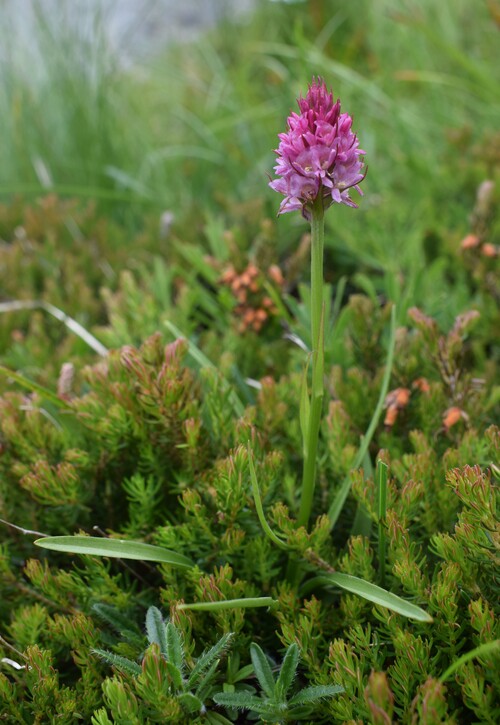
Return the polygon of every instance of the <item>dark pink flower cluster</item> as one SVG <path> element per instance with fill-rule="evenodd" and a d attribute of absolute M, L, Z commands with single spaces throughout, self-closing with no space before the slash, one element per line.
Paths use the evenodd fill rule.
<path fill-rule="evenodd" d="M 270 182 L 270 187 L 286 196 L 281 204 L 279 213 L 301 210 L 304 216 L 309 219 L 311 203 L 321 194 L 326 208 L 335 202 L 357 207 L 348 194 L 352 186 L 362 195 L 358 185 L 365 177 L 362 156 L 365 152 L 358 148 L 358 138 L 351 128 L 353 119 L 346 113 L 340 113 L 340 99 L 334 103 L 333 94 L 329 93 L 323 80 L 317 77 L 309 87 L 306 97 L 298 99 L 300 114 L 292 112 L 288 119 L 288 132 L 279 134 L 280 144 L 276 151 L 278 159 L 275 171 L 280 178 Z"/>

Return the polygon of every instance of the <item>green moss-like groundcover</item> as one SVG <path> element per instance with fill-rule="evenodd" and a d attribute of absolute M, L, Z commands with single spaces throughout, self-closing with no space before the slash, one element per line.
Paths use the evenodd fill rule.
<path fill-rule="evenodd" d="M 494 424 L 498 392 L 490 340 L 497 309 L 479 289 L 474 313 L 460 315 L 449 330 L 439 330 L 436 321 L 413 308 L 398 332 L 385 424 L 381 419 L 362 469 L 350 471 L 378 396 L 385 365 L 389 308 L 361 295 L 352 296 L 340 315 L 342 360 L 325 370 L 330 397 L 322 425 L 320 448 L 321 471 L 311 531 L 296 527 L 296 481 L 300 473 L 300 366 L 292 348 L 244 402 L 245 384 L 232 378 L 230 359 L 207 368 L 202 352 L 163 330 L 136 347 L 124 346 L 91 363 L 63 385 L 49 372 L 35 388 L 28 377 L 2 378 L 0 482 L 3 519 L 24 529 L 10 528 L 2 546 L 2 666 L 0 689 L 6 723 L 91 722 L 95 724 L 161 722 L 356 722 L 495 723 L 498 719 L 498 462 L 499 430 Z M 35 548 L 35 537 L 80 533 L 143 542 L 175 553 L 163 563 L 74 555 Z M 412 620 L 338 587 L 332 573 L 354 576 L 381 586 L 424 610 L 432 621 Z M 249 449 L 266 519 L 288 551 L 265 536 L 254 505 Z M 323 514 L 348 476 L 352 491 L 334 528 Z M 240 339 L 260 340 L 254 332 L 241 333 L 230 308 L 226 314 L 228 350 Z M 384 460 L 388 473 L 384 513 L 381 517 L 378 481 L 369 461 Z M 53 349 L 53 370 L 73 354 L 66 335 Z M 394 412 L 389 412 L 401 390 L 409 390 L 409 401 Z M 262 333 L 271 352 L 282 344 L 272 331 Z M 128 312 L 124 308 L 113 317 L 112 328 L 118 331 Z M 213 352 L 208 329 L 197 336 L 200 345 Z M 39 321 L 55 331 L 59 322 Z M 241 600 L 228 607 L 217 603 Z M 206 608 L 189 604 L 214 603 Z"/>

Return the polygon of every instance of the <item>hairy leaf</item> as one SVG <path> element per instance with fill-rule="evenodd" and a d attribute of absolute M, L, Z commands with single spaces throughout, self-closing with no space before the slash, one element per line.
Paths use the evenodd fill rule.
<path fill-rule="evenodd" d="M 227 633 L 211 648 L 207 651 L 201 654 L 196 663 L 188 679 L 187 686 L 189 688 L 197 686 L 200 678 L 204 672 L 210 668 L 214 662 L 220 658 L 225 650 L 228 648 L 233 637 L 233 633 Z"/>
<path fill-rule="evenodd" d="M 184 656 L 182 644 L 178 629 L 169 621 L 166 626 L 166 651 L 167 660 L 181 672 L 182 672 L 184 664 Z"/>
<path fill-rule="evenodd" d="M 135 676 L 141 675 L 142 670 L 140 665 L 123 656 L 116 655 L 115 653 L 105 650 L 95 648 L 91 650 L 110 665 L 128 674 Z"/>
<path fill-rule="evenodd" d="M 165 625 L 162 615 L 159 609 L 153 606 L 148 608 L 146 616 L 146 629 L 148 640 L 150 644 L 154 643 L 159 645 L 161 653 L 166 656 L 167 654 L 167 643 Z"/>
<path fill-rule="evenodd" d="M 218 704 L 237 709 L 246 709 L 254 711 L 260 714 L 266 714 L 269 710 L 269 706 L 260 697 L 244 692 L 225 693 L 221 692 L 213 695 L 213 700 Z"/>
<path fill-rule="evenodd" d="M 263 691 L 269 698 L 273 698 L 275 694 L 275 683 L 271 668 L 268 659 L 259 645 L 252 643 L 250 646 L 251 657 L 255 672 Z"/>
<path fill-rule="evenodd" d="M 314 686 L 306 687 L 287 702 L 291 706 L 310 704 L 314 703 L 324 698 L 328 698 L 340 693 L 344 692 L 344 687 L 337 685 L 330 686 L 326 685 L 327 686 Z"/>
<path fill-rule="evenodd" d="M 277 698 L 282 701 L 285 701 L 286 695 L 292 684 L 295 676 L 299 661 L 299 649 L 297 643 L 292 643 L 288 648 L 285 654 L 276 683 L 275 690 Z"/>

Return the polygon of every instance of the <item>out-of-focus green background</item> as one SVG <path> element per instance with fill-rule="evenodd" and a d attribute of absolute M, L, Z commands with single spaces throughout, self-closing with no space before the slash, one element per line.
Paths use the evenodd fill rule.
<path fill-rule="evenodd" d="M 118 263 L 111 253 L 95 262 L 103 271 L 99 283 L 109 283 L 145 253 L 136 233 L 150 229 L 148 251 L 165 256 L 166 248 L 157 232 L 160 215 L 174 213 L 173 229 L 177 237 L 211 251 L 210 240 L 237 226 L 240 246 L 250 248 L 266 219 L 273 219 L 280 200 L 266 185 L 273 166 L 278 132 L 284 130 L 287 115 L 313 75 L 322 75 L 354 122 L 369 167 L 359 212 L 339 207 L 327 216 L 327 275 L 358 272 L 358 283 L 371 293 L 381 292 L 398 303 L 401 311 L 410 303 L 423 304 L 447 325 L 468 300 L 458 272 L 451 281 L 447 259 L 454 255 L 461 238 L 467 233 L 478 186 L 483 180 L 497 177 L 500 160 L 500 92 L 498 54 L 500 7 L 498 0 L 354 0 L 307 0 L 292 2 L 256 0 L 251 11 L 232 13 L 228 2 L 210 3 L 213 13 L 200 30 L 176 44 L 175 17 L 158 12 L 158 2 L 137 2 L 135 20 L 110 42 L 109 21 L 120 2 L 87 3 L 80 23 L 78 3 L 33 1 L 20 4 L 5 2 L 1 8 L 2 36 L 0 101 L 1 129 L 0 195 L 4 203 L 28 204 L 48 193 L 97 204 L 97 213 L 120 225 L 120 237 L 109 244 L 122 250 Z M 279 257 L 294 249 L 305 228 L 299 215 L 287 215 L 274 224 L 273 243 Z M 6 238 L 14 215 L 5 213 L 0 217 L 0 233 Z M 29 23 L 20 34 L 19 13 L 30 7 Z M 4 295 L 12 299 L 13 289 L 4 282 Z M 191 3 L 202 15 L 208 5 Z M 373 280 L 361 279 L 360 270 Z"/>

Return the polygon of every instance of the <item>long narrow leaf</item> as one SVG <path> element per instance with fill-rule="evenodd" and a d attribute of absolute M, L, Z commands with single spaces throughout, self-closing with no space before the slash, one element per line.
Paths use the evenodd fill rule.
<path fill-rule="evenodd" d="M 382 412 L 389 385 L 393 362 L 396 339 L 396 309 L 394 305 L 391 311 L 390 337 L 385 370 L 378 401 L 370 423 L 361 443 L 359 450 L 352 467 L 354 470 L 360 467 L 373 437 L 380 417 Z M 348 475 L 344 480 L 331 505 L 328 511 L 328 517 L 330 520 L 330 526 L 333 530 L 349 493 L 351 486 L 351 480 Z"/>
<path fill-rule="evenodd" d="M 334 325 L 339 315 L 343 297 L 347 281 L 347 276 L 342 276 L 337 283 L 337 287 L 332 307 L 331 316 Z"/>
<path fill-rule="evenodd" d="M 213 683 L 214 678 L 219 664 L 219 660 L 215 660 L 212 664 L 209 669 L 204 672 L 195 690 L 195 695 L 203 701 L 208 697 L 212 689 Z"/>
<path fill-rule="evenodd" d="M 72 406 L 66 401 L 58 397 L 56 393 L 31 380 L 16 372 L 12 371 L 5 367 L 0 365 L 0 373 L 6 377 L 11 379 L 25 389 L 35 393 L 44 399 L 52 403 L 58 407 L 72 410 Z"/>
<path fill-rule="evenodd" d="M 257 514 L 261 525 L 264 532 L 279 548 L 286 549 L 288 548 L 287 544 L 273 531 L 267 522 L 263 509 L 261 497 L 255 469 L 253 462 L 253 455 L 249 442 L 247 446 L 248 454 L 248 461 L 253 495 Z"/>
<path fill-rule="evenodd" d="M 266 656 L 260 646 L 253 642 L 250 646 L 251 659 L 253 664 L 255 673 L 263 691 L 271 700 L 275 694 L 275 683 L 270 664 Z"/>
<path fill-rule="evenodd" d="M 139 542 L 108 538 L 90 537 L 79 535 L 73 536 L 55 536 L 39 539 L 34 542 L 37 546 L 48 549 L 62 552 L 136 560 L 149 561 L 167 564 L 181 568 L 190 568 L 194 566 L 193 562 L 185 556 L 164 548 Z"/>
<path fill-rule="evenodd" d="M 278 605 L 278 601 L 270 597 L 258 597 L 250 598 L 246 598 L 209 602 L 181 603 L 177 605 L 177 609 L 183 610 L 216 611 L 231 609 L 267 607 L 274 607 Z"/>
<path fill-rule="evenodd" d="M 81 339 L 92 349 L 98 354 L 105 357 L 108 353 L 107 348 L 79 323 L 61 310 L 53 305 L 43 300 L 16 300 L 14 301 L 0 303 L 0 313 L 5 312 L 42 309 L 63 323 L 67 328 Z"/>
<path fill-rule="evenodd" d="M 182 689 L 183 682 L 182 681 L 182 675 L 179 669 L 169 661 L 165 661 L 165 666 L 171 679 L 174 689 L 178 691 Z"/>
<path fill-rule="evenodd" d="M 188 344 L 188 351 L 191 357 L 203 368 L 209 368 L 217 372 L 217 368 L 195 344 L 184 336 L 179 328 L 178 328 L 171 322 L 167 320 L 164 324 L 170 332 L 178 338 L 186 339 Z M 224 391 L 229 391 L 229 396 L 235 413 L 238 417 L 242 417 L 245 409 L 241 401 L 235 392 L 231 387 L 227 379 L 223 377 L 221 383 Z"/>
<path fill-rule="evenodd" d="M 432 617 L 421 608 L 378 586 L 357 577 L 341 573 L 331 573 L 321 577 L 325 583 L 337 586 L 357 595 L 378 605 L 385 607 L 406 617 L 424 622 L 429 622 L 433 621 Z"/>
<path fill-rule="evenodd" d="M 351 528 L 351 536 L 363 536 L 369 539 L 371 535 L 372 525 L 372 520 L 367 510 L 362 503 L 358 502 L 354 519 Z M 363 462 L 363 471 L 366 479 L 372 478 L 373 474 L 373 468 L 369 452 L 367 450 Z"/>
<path fill-rule="evenodd" d="M 441 676 L 439 679 L 440 682 L 444 682 L 457 670 L 462 666 L 473 659 L 486 656 L 496 651 L 500 654 L 500 639 L 498 639 L 493 641 L 483 644 L 464 654 L 452 663 Z"/>
<path fill-rule="evenodd" d="M 386 562 L 386 536 L 385 532 L 387 499 L 387 476 L 388 468 L 387 464 L 380 460 L 377 461 L 376 478 L 378 497 L 378 548 L 379 570 L 379 580 L 381 585 L 384 586 Z"/>

